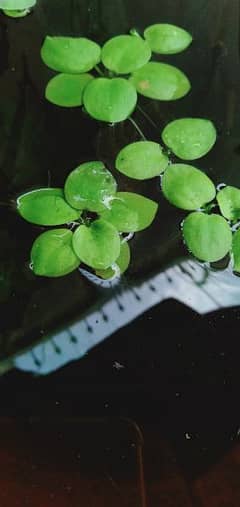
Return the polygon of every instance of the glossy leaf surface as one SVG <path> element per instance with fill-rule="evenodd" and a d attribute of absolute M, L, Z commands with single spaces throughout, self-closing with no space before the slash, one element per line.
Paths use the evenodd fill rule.
<path fill-rule="evenodd" d="M 47 36 L 41 49 L 41 56 L 44 63 L 52 69 L 62 73 L 77 74 L 87 72 L 93 68 L 100 60 L 100 56 L 101 50 L 100 46 L 90 39 L 79 37 L 70 37 L 54 36 L 56 37 Z"/>
<path fill-rule="evenodd" d="M 120 237 L 118 232 L 114 226 L 102 219 L 98 219 L 89 226 L 81 225 L 75 230 L 73 237 L 73 247 L 76 254 L 82 262 L 95 269 L 107 269 L 114 263 L 119 256 L 120 252 Z"/>
<path fill-rule="evenodd" d="M 25 9 L 23 10 L 5 10 L 3 11 L 6 16 L 14 18 L 22 18 L 26 16 L 30 13 L 30 9 Z"/>
<path fill-rule="evenodd" d="M 226 218 L 230 220 L 238 220 L 240 217 L 240 189 L 232 186 L 226 186 L 218 192 L 217 197 L 218 204 L 220 208 L 222 215 Z"/>
<path fill-rule="evenodd" d="M 178 68 L 168 64 L 156 62 L 150 62 L 132 74 L 130 81 L 136 88 L 140 94 L 149 98 L 165 101 L 180 99 L 188 93 L 191 87 L 189 80 L 185 74 L 180 70 Z"/>
<path fill-rule="evenodd" d="M 126 74 L 130 73 L 146 64 L 151 57 L 151 50 L 149 44 L 139 36 L 135 35 L 119 35 L 107 41 L 103 47 L 101 57 L 103 63 L 106 68 L 118 74 Z"/>
<path fill-rule="evenodd" d="M 198 118 L 182 118 L 170 122 L 164 129 L 162 133 L 162 138 L 165 144 L 172 150 L 175 155 L 184 160 L 193 160 L 201 157 L 208 153 L 216 142 L 216 130 L 212 122 L 206 119 Z"/>
<path fill-rule="evenodd" d="M 127 241 L 121 243 L 120 252 L 120 256 L 116 259 L 115 263 L 117 266 L 120 272 L 120 274 L 123 274 L 128 268 L 129 267 L 131 254 L 128 242 L 125 242 Z M 108 269 L 104 270 L 98 270 L 96 271 L 96 275 L 106 280 L 111 278 L 114 277 L 115 273 L 114 269 L 110 267 Z"/>
<path fill-rule="evenodd" d="M 71 74 L 59 74 L 52 78 L 47 85 L 45 93 L 46 99 L 56 105 L 64 107 L 74 107 L 81 106 L 83 102 L 83 92 L 87 85 L 94 77 L 86 73 L 84 74 L 75 75 Z"/>
<path fill-rule="evenodd" d="M 168 164 L 168 157 L 163 154 L 161 146 L 157 143 L 149 141 L 141 141 L 132 143 L 124 147 L 119 153 L 116 160 L 116 168 L 122 173 L 129 177 L 140 180 L 150 179 L 162 173 L 166 168 Z"/>
<path fill-rule="evenodd" d="M 18 197 L 17 202 L 17 210 L 22 217 L 29 222 L 34 224 L 46 226 L 53 226 L 60 225 L 71 222 L 78 219 L 80 215 L 80 212 L 70 206 L 65 199 L 63 190 L 59 188 L 44 188 L 31 191 Z"/>
<path fill-rule="evenodd" d="M 89 115 L 98 120 L 111 123 L 115 123 L 120 122 L 129 117 L 135 108 L 137 100 L 137 94 L 133 85 L 125 79 L 121 78 L 115 78 L 111 79 L 105 78 L 96 78 L 86 87 L 83 98 L 83 101 L 85 108 Z"/>
<path fill-rule="evenodd" d="M 96 161 L 88 162 L 82 164 L 70 173 L 66 180 L 64 190 L 67 202 L 74 208 L 82 210 L 84 209 L 96 212 L 102 211 L 109 207 L 112 199 L 116 192 L 117 187 L 116 182 L 111 173 L 107 170 L 102 162 Z"/>
<path fill-rule="evenodd" d="M 142 230 L 148 227 L 154 219 L 159 205 L 154 201 L 136 193 L 126 192 L 117 192 L 116 197 L 111 204 L 111 209 L 107 210 L 101 214 L 102 218 L 110 222 L 121 232 L 133 232 Z"/>
<path fill-rule="evenodd" d="M 192 41 L 192 37 L 190 33 L 180 27 L 170 24 L 159 23 L 161 24 L 155 24 L 150 26 L 145 29 L 144 34 L 145 39 L 147 40 L 153 52 L 161 54 L 175 54 L 183 51 L 190 45 Z"/>
<path fill-rule="evenodd" d="M 233 234 L 233 235 L 232 254 L 233 252 L 233 269 L 236 273 L 240 273 L 240 229 Z"/>
<path fill-rule="evenodd" d="M 0 9 L 2 9 L 12 11 L 19 11 L 28 9 L 32 7 L 36 4 L 36 0 L 0 0 Z"/>
<path fill-rule="evenodd" d="M 172 204 L 179 208 L 186 210 L 195 210 L 199 208 L 213 200 L 216 194 L 215 186 L 208 176 L 193 166 L 185 164 L 172 164 L 166 170 L 162 178 L 162 190 L 164 195 L 169 201 Z"/>
<path fill-rule="evenodd" d="M 193 212 L 184 220 L 183 227 L 183 236 L 187 246 L 191 253 L 197 258 L 202 261 L 215 262 L 223 258 L 230 251 L 232 243 L 232 232 L 226 220 L 222 217 L 216 214 L 209 215 L 201 212 Z"/>
<path fill-rule="evenodd" d="M 37 275 L 49 277 L 59 277 L 68 274 L 74 270 L 80 265 L 80 261 L 73 249 L 72 244 L 73 233 L 67 229 L 55 229 L 44 232 L 36 239 L 32 247 L 31 254 L 31 261 L 33 272 Z"/>

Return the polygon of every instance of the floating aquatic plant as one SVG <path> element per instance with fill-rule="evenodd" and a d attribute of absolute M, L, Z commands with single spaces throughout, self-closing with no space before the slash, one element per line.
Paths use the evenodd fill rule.
<path fill-rule="evenodd" d="M 38 189 L 19 196 L 17 203 L 18 212 L 26 220 L 36 225 L 49 226 L 65 226 L 42 233 L 34 242 L 31 253 L 32 268 L 35 274 L 45 276 L 61 276 L 69 273 L 83 263 L 93 269 L 98 276 L 107 279 L 125 271 L 130 263 L 130 249 L 124 235 L 145 229 L 152 223 L 158 208 L 157 203 L 139 194 L 118 191 L 115 179 L 102 162 L 94 161 L 82 164 L 71 172 L 67 178 L 63 189 L 56 188 Z M 172 25 L 159 23 L 146 28 L 142 37 L 133 30 L 127 35 L 118 35 L 105 42 L 102 48 L 94 41 L 83 37 L 46 37 L 41 50 L 42 59 L 47 66 L 59 73 L 48 82 L 45 93 L 47 99 L 55 105 L 63 107 L 82 107 L 94 119 L 113 124 L 131 117 L 137 103 L 137 93 L 153 100 L 169 101 L 183 98 L 191 89 L 190 81 L 180 69 L 167 63 L 151 60 L 152 52 L 165 55 L 181 53 L 192 43 L 192 37 L 185 29 Z M 240 230 L 237 222 L 240 218 L 240 189 L 229 186 L 219 190 L 205 173 L 195 166 L 181 162 L 196 160 L 206 155 L 215 144 L 217 135 L 215 126 L 209 119 L 188 117 L 175 119 L 166 125 L 161 135 L 165 148 L 158 143 L 146 139 L 131 143 L 123 147 L 116 157 L 115 166 L 120 173 L 137 180 L 144 180 L 161 176 L 162 195 L 173 205 L 183 210 L 192 212 L 182 222 L 182 235 L 187 248 L 197 259 L 207 262 L 215 262 L 232 253 L 234 271 L 240 272 Z M 181 161 L 171 160 L 172 153 Z"/>
<path fill-rule="evenodd" d="M 158 206 L 154 201 L 138 194 L 125 192 L 117 192 L 117 182 L 101 161 L 93 161 L 81 164 L 68 175 L 63 189 L 57 188 L 42 188 L 30 191 L 18 197 L 16 203 L 17 210 L 21 217 L 30 223 L 42 226 L 66 226 L 46 231 L 36 238 L 31 251 L 31 266 L 34 273 L 41 276 L 56 277 L 65 275 L 76 269 L 82 263 L 97 271 L 97 274 L 105 279 L 112 277 L 115 272 L 120 273 L 126 270 L 130 261 L 130 251 L 123 233 L 128 232 L 135 232 L 148 227 L 152 222 L 156 214 Z"/>
<path fill-rule="evenodd" d="M 220 190 L 217 195 L 217 201 L 222 214 L 226 219 L 234 221 L 240 219 L 240 189 L 232 186 L 226 186 Z"/>
<path fill-rule="evenodd" d="M 190 214 L 183 222 L 183 236 L 188 248 L 193 255 L 199 259 L 204 261 L 213 262 L 220 260 L 230 251 L 232 244 L 232 232 L 229 225 L 225 219 L 219 215 L 215 214 L 209 215 L 198 211 Z"/>
<path fill-rule="evenodd" d="M 170 152 L 166 155 L 163 148 L 157 143 L 150 141 L 141 141 L 124 146 L 117 156 L 115 164 L 118 170 L 129 177 L 142 180 L 161 175 L 161 186 L 164 197 L 173 205 L 185 211 L 194 211 L 183 221 L 182 232 L 184 241 L 189 251 L 199 260 L 209 262 L 215 262 L 232 253 L 234 265 L 234 270 L 240 272 L 240 234 L 236 232 L 240 224 L 235 222 L 240 219 L 240 189 L 230 186 L 218 189 L 207 175 L 198 168 L 186 163 L 172 163 Z M 216 129 L 212 122 L 207 119 L 199 118 L 181 118 L 165 126 L 162 134 L 162 138 L 166 145 L 181 159 L 195 159 L 203 156 L 210 151 L 216 140 Z M 136 228 L 134 213 L 134 207 L 131 202 L 120 202 L 116 200 L 110 211 L 105 211 L 104 215 L 121 230 L 121 217 L 128 217 L 125 222 L 126 231 L 131 231 L 131 227 Z M 142 205 L 142 217 L 148 218 Z"/>
<path fill-rule="evenodd" d="M 117 156 L 115 164 L 118 171 L 129 177 L 139 180 L 143 180 L 152 178 L 162 173 L 166 168 L 168 166 L 169 160 L 166 154 L 164 154 L 162 148 L 158 143 L 150 141 L 137 141 L 139 142 L 130 143 L 121 150 Z"/>
<path fill-rule="evenodd" d="M 50 80 L 46 88 L 46 98 L 55 105 L 67 107 L 73 107 L 82 106 L 83 102 L 83 93 L 86 86 L 93 78 L 92 74 L 86 73 L 74 75 L 61 73 L 55 76 Z"/>
<path fill-rule="evenodd" d="M 184 241 L 189 251 L 199 260 L 209 262 L 215 262 L 221 260 L 228 254 L 232 254 L 233 260 L 233 271 L 240 273 L 240 230 L 238 229 L 240 223 L 236 221 L 240 218 L 240 189 L 229 186 L 225 186 L 219 190 L 215 188 L 214 184 L 208 176 L 200 170 L 188 164 L 176 163 L 168 166 L 161 179 L 162 189 L 163 194 L 171 204 L 181 209 L 192 211 L 183 221 L 182 226 L 182 232 Z"/>
<path fill-rule="evenodd" d="M 144 36 L 150 46 L 152 51 L 159 54 L 174 54 L 179 53 L 185 50 L 191 44 L 192 40 L 191 34 L 182 28 L 171 24 L 160 23 L 152 25 L 145 29 Z"/>
<path fill-rule="evenodd" d="M 117 74 L 128 74 L 140 68 L 150 60 L 151 56 L 151 49 L 148 43 L 138 35 L 122 35 L 114 37 L 105 43 L 102 49 L 101 58 L 102 62 L 107 69 Z"/>
<path fill-rule="evenodd" d="M 53 37 L 47 36 L 41 49 L 41 57 L 44 63 L 53 70 L 64 73 L 73 74 L 78 74 L 85 73 L 94 68 L 94 66 L 98 64 L 100 60 L 101 49 L 99 45 L 92 40 L 82 37 L 69 37 L 55 36 Z"/>
<path fill-rule="evenodd" d="M 198 169 L 190 165 L 184 164 L 171 164 L 165 172 L 162 178 L 162 189 L 164 196 L 168 199 L 170 203 L 181 209 L 188 210 L 195 210 L 203 206 L 213 200 L 216 194 L 215 186 L 208 176 Z"/>
<path fill-rule="evenodd" d="M 120 253 L 118 257 L 115 261 L 114 266 L 106 269 L 105 270 L 101 269 L 97 269 L 96 271 L 96 275 L 106 280 L 114 277 L 119 274 L 123 274 L 128 268 L 130 263 L 131 255 L 131 254 L 128 242 L 124 240 L 121 241 L 120 249 Z"/>
<path fill-rule="evenodd" d="M 97 120 L 109 123 L 117 123 L 123 121 L 131 116 L 137 104 L 137 92 L 151 99 L 164 100 L 176 100 L 183 97 L 190 91 L 191 85 L 187 77 L 180 69 L 169 64 L 151 61 L 153 41 L 152 27 L 148 27 L 145 31 L 145 38 L 141 37 L 136 31 L 131 30 L 130 34 L 118 35 L 105 42 L 102 48 L 95 42 L 83 37 L 55 37 L 47 36 L 41 50 L 41 56 L 44 63 L 52 69 L 63 74 L 52 79 L 47 86 L 45 95 L 48 100 L 56 105 L 64 107 L 78 107 L 82 105 L 90 116 Z M 161 37 L 168 47 L 170 39 L 175 41 L 169 52 L 178 52 L 187 48 L 191 41 L 191 35 L 181 28 L 170 25 L 157 25 L 158 44 Z M 92 70 L 92 79 L 81 78 L 81 74 Z M 79 77 L 79 90 L 77 79 L 70 78 L 73 73 Z"/>
<path fill-rule="evenodd" d="M 190 91 L 191 85 L 189 80 L 183 72 L 174 66 L 168 64 L 156 62 L 149 62 L 144 66 L 133 72 L 130 81 L 135 87 L 138 93 L 148 98 L 166 101 L 176 100 L 182 98 Z"/>
<path fill-rule="evenodd" d="M 46 226 L 52 226 L 59 225 L 76 220 L 80 217 L 80 211 L 71 207 L 65 199 L 63 190 L 59 188 L 41 188 L 21 195 L 17 200 L 17 209 L 20 215 L 27 221 L 34 224 Z"/>
<path fill-rule="evenodd" d="M 95 119 L 110 123 L 116 123 L 124 120 L 131 115 L 135 108 L 137 101 L 137 92 L 133 85 L 125 79 L 119 77 L 110 79 L 110 78 L 101 77 L 93 80 L 85 89 L 83 97 L 83 103 L 85 108 L 89 115 Z"/>
<path fill-rule="evenodd" d="M 216 128 L 210 120 L 201 118 L 180 118 L 167 124 L 162 133 L 162 139 L 166 145 L 170 148 L 175 155 L 181 159 L 186 160 L 194 160 L 202 157 L 208 153 L 212 148 L 216 141 Z"/>
<path fill-rule="evenodd" d="M 35 6 L 37 1 L 38 0 L 0 0 L 0 9 L 3 10 L 4 14 L 10 17 L 15 18 L 19 18 L 24 17 L 30 13 L 31 8 Z"/>

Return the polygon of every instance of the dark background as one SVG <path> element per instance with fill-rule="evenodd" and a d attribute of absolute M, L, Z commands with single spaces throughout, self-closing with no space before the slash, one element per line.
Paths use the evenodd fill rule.
<path fill-rule="evenodd" d="M 99 299 L 98 291 L 77 273 L 62 280 L 36 280 L 28 271 L 28 255 L 31 244 L 38 230 L 22 222 L 7 205 L 18 193 L 35 186 L 47 184 L 49 175 L 54 186 L 61 185 L 69 171 L 81 161 L 98 157 L 112 167 L 115 155 L 128 139 L 138 139 L 129 123 L 112 128 L 99 125 L 80 112 L 61 110 L 44 101 L 44 87 L 52 73 L 40 62 L 39 51 L 45 34 L 86 35 L 101 43 L 114 34 L 127 32 L 134 26 L 140 31 L 154 22 L 170 22 L 184 27 L 193 34 L 194 42 L 187 52 L 164 59 L 184 69 L 192 83 L 192 92 L 183 100 L 166 104 L 142 99 L 141 104 L 159 127 L 155 131 L 138 112 L 134 115 L 149 139 L 158 140 L 163 126 L 173 118 L 190 115 L 211 118 L 218 128 L 218 141 L 211 153 L 198 164 L 218 183 L 240 184 L 239 35 L 239 2 L 235 0 L 188 1 L 184 0 L 143 2 L 59 0 L 40 0 L 34 13 L 20 21 L 0 17 L 1 58 L 0 99 L 0 197 L 3 203 L 1 210 L 1 247 L 0 260 L 4 275 L 0 295 L 2 304 L 1 317 L 0 352 L 3 359 L 20 350 L 23 344 L 35 342 L 41 329 L 48 331 L 78 316 Z M 17 372 L 6 374 L 0 381 L 0 410 L 3 415 L 20 416 L 34 414 L 130 417 L 142 423 L 156 423 L 163 435 L 173 442 L 183 463 L 191 470 L 198 469 L 217 459 L 237 438 L 240 425 L 239 402 L 239 308 L 229 309 L 201 317 L 179 303 L 169 301 L 157 306 L 117 333 L 77 363 L 71 364 L 46 378 L 37 378 Z M 160 199 L 161 214 L 152 229 L 141 234 L 133 241 L 133 261 L 128 278 L 135 281 L 163 267 L 185 253 L 180 246 L 178 224 L 182 216 L 161 200 L 157 181 L 130 185 L 133 190 Z M 115 370 L 115 360 L 124 365 L 123 369 Z M 129 188 L 129 181 L 119 180 L 123 188 Z M 37 300 L 38 314 L 32 311 Z"/>

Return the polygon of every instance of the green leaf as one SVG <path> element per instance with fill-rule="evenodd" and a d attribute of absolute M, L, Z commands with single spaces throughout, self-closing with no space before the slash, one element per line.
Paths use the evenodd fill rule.
<path fill-rule="evenodd" d="M 14 18 L 21 18 L 27 16 L 30 12 L 30 10 L 29 9 L 26 9 L 22 10 L 3 10 L 3 12 L 6 16 Z"/>
<path fill-rule="evenodd" d="M 120 252 L 120 238 L 118 232 L 114 226 L 102 219 L 98 219 L 89 226 L 83 225 L 79 226 L 74 233 L 73 238 L 73 248 L 79 259 L 87 265 L 95 269 L 107 269 L 114 263 L 119 256 Z"/>
<path fill-rule="evenodd" d="M 120 270 L 120 274 L 123 274 L 127 269 L 130 263 L 130 260 L 131 254 L 128 242 L 127 243 L 126 241 L 121 243 L 120 252 L 120 256 L 116 259 L 115 263 L 119 269 Z M 96 275 L 106 280 L 111 278 L 114 277 L 115 273 L 114 269 L 110 267 L 108 269 L 104 270 L 98 270 L 96 271 Z"/>
<path fill-rule="evenodd" d="M 161 54 L 175 54 L 183 51 L 190 45 L 192 41 L 192 37 L 190 33 L 183 29 L 177 26 L 169 24 L 155 24 L 146 28 L 144 32 L 144 36 L 151 48 L 153 52 Z"/>
<path fill-rule="evenodd" d="M 99 63 L 100 59 L 101 50 L 100 46 L 90 39 L 79 37 L 67 37 L 57 36 L 55 37 L 47 36 L 41 49 L 41 56 L 44 63 L 52 69 L 62 73 L 77 74 L 87 72 L 92 69 L 95 65 Z"/>
<path fill-rule="evenodd" d="M 66 199 L 71 206 L 77 209 L 84 209 L 96 212 L 102 211 L 109 207 L 117 189 L 117 184 L 111 173 L 107 170 L 102 162 L 96 161 L 88 162 L 82 164 L 70 173 L 66 180 L 64 190 Z"/>
<path fill-rule="evenodd" d="M 233 255 L 233 271 L 240 273 L 240 230 L 237 230 L 233 235 L 232 251 Z"/>
<path fill-rule="evenodd" d="M 46 99 L 56 105 L 64 107 L 77 107 L 82 105 L 83 101 L 83 93 L 88 83 L 94 79 L 92 75 L 86 73 L 78 75 L 64 74 L 59 74 L 52 78 L 47 85 L 45 93 Z"/>
<path fill-rule="evenodd" d="M 67 229 L 54 229 L 43 233 L 36 239 L 32 247 L 31 254 L 31 263 L 33 271 L 36 275 L 51 277 L 57 277 L 65 275 L 73 271 L 81 264 L 79 259 L 73 250 L 72 243 L 73 233 Z"/>
<path fill-rule="evenodd" d="M 86 87 L 83 98 L 83 101 L 85 108 L 89 115 L 98 120 L 111 123 L 115 123 L 120 122 L 129 117 L 135 108 L 137 100 L 137 94 L 135 89 L 131 83 L 125 79 L 121 78 L 115 78 L 111 79 L 105 78 L 96 78 Z"/>
<path fill-rule="evenodd" d="M 232 232 L 226 220 L 222 217 L 216 214 L 208 215 L 201 212 L 193 212 L 184 220 L 183 227 L 183 236 L 187 246 L 194 256 L 203 261 L 215 262 L 221 259 L 230 251 L 232 242 Z"/>
<path fill-rule="evenodd" d="M 158 207 L 157 203 L 139 194 L 127 192 L 118 192 L 111 204 L 111 209 L 107 210 L 101 214 L 102 218 L 103 218 L 111 223 L 121 232 L 134 232 L 142 230 L 150 226 L 156 215 Z"/>
<path fill-rule="evenodd" d="M 101 56 L 104 66 L 108 69 L 118 74 L 126 74 L 130 73 L 146 64 L 151 57 L 151 50 L 148 43 L 139 36 L 135 35 L 119 35 L 108 40 L 103 47 Z"/>
<path fill-rule="evenodd" d="M 80 216 L 80 212 L 70 206 L 65 199 L 63 190 L 59 188 L 42 188 L 28 192 L 18 197 L 17 202 L 17 210 L 22 217 L 27 221 L 34 224 L 46 226 L 53 226 L 60 225 L 71 222 L 78 219 Z"/>
<path fill-rule="evenodd" d="M 201 157 L 208 153 L 216 142 L 216 130 L 212 122 L 206 119 L 196 118 L 182 118 L 170 122 L 164 129 L 162 133 L 162 138 L 165 144 L 172 150 L 175 155 L 184 160 L 193 160 Z"/>
<path fill-rule="evenodd" d="M 35 5 L 36 4 L 36 0 L 0 0 L 0 9 L 14 11 L 19 11 L 27 9 L 29 9 Z"/>
<path fill-rule="evenodd" d="M 163 154 L 161 146 L 157 143 L 149 141 L 141 141 L 132 143 L 124 147 L 119 153 L 116 160 L 116 168 L 122 173 L 129 177 L 141 180 L 149 179 L 159 175 L 166 169 L 169 161 L 167 156 Z"/>
<path fill-rule="evenodd" d="M 238 220 L 240 217 L 240 189 L 232 186 L 227 186 L 220 190 L 217 194 L 217 201 L 222 214 L 226 218 L 230 220 Z"/>
<path fill-rule="evenodd" d="M 171 204 L 181 209 L 188 210 L 196 210 L 214 199 L 216 194 L 215 186 L 208 176 L 198 169 L 190 165 L 184 164 L 172 164 L 166 170 L 162 178 L 162 190 L 164 195 Z"/>
<path fill-rule="evenodd" d="M 164 101 L 175 100 L 182 98 L 189 92 L 191 85 L 186 75 L 180 70 L 178 68 L 168 64 L 156 62 L 149 62 L 141 68 L 133 73 L 129 81 L 135 86 L 138 92 L 142 95 L 150 98 Z"/>

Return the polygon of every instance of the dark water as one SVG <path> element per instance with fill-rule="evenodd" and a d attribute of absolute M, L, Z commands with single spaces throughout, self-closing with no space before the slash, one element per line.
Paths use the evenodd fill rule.
<path fill-rule="evenodd" d="M 77 272 L 58 280 L 36 279 L 29 269 L 29 252 L 33 241 L 42 229 L 26 223 L 17 216 L 12 205 L 17 194 L 35 187 L 47 185 L 50 177 L 52 186 L 61 186 L 69 172 L 82 161 L 101 159 L 111 168 L 122 189 L 138 192 L 160 201 L 158 217 L 150 229 L 136 235 L 132 241 L 132 263 L 122 287 L 135 287 L 188 256 L 180 241 L 179 226 L 183 216 L 162 199 L 158 179 L 137 183 L 116 174 L 113 165 L 116 154 L 126 143 L 138 139 L 138 134 L 129 122 L 113 127 L 97 124 L 79 110 L 65 110 L 44 101 L 44 87 L 53 73 L 42 64 L 39 54 L 41 45 L 46 34 L 85 35 L 101 43 L 114 34 L 127 33 L 132 26 L 141 31 L 150 24 L 161 21 L 177 24 L 192 32 L 194 40 L 188 51 L 164 59 L 185 71 L 192 83 L 192 91 L 185 99 L 176 102 L 160 103 L 142 98 L 139 103 L 157 125 L 156 130 L 138 110 L 133 116 L 149 139 L 159 141 L 162 128 L 172 119 L 183 116 L 197 116 L 210 118 L 218 129 L 218 139 L 214 149 L 197 164 L 208 173 L 216 183 L 240 184 L 240 131 L 239 4 L 237 0 L 191 1 L 186 0 L 155 2 L 84 0 L 40 0 L 31 15 L 18 21 L 0 17 L 1 56 L 0 63 L 0 151 L 1 249 L 0 254 L 1 276 L 0 300 L 1 304 L 0 353 L 3 362 L 24 349 L 85 315 L 101 305 L 102 298 L 114 298 L 117 294 L 104 292 Z M 161 422 L 163 428 L 183 451 L 183 456 L 197 453 L 199 462 L 209 453 L 219 452 L 236 438 L 240 422 L 238 404 L 239 383 L 238 358 L 239 287 L 229 274 L 218 290 L 218 311 L 213 313 L 213 306 L 203 317 L 174 299 L 174 289 L 170 301 L 159 304 L 119 331 L 76 364 L 71 364 L 47 378 L 34 378 L 14 372 L 2 378 L 2 412 L 29 413 L 47 412 L 88 414 L 123 415 Z M 234 289 L 232 303 L 225 304 L 223 296 L 230 290 Z M 186 434 L 193 435 L 190 441 L 186 450 Z M 119 304 L 115 319 L 123 310 Z M 224 306 L 235 306 L 227 310 Z"/>

